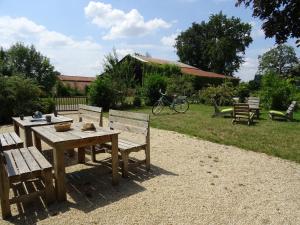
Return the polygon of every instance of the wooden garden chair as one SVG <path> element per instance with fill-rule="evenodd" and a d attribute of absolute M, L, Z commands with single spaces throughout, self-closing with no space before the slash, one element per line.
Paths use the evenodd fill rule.
<path fill-rule="evenodd" d="M 39 196 L 44 196 L 48 204 L 55 200 L 52 176 L 52 166 L 36 148 L 34 147 L 15 149 L 3 151 L 1 144 L 0 146 L 0 188 L 1 208 L 2 218 L 5 219 L 11 216 L 11 212 L 10 205 L 13 204 L 31 200 Z M 9 193 L 11 187 L 14 191 L 21 187 L 22 191 L 15 191 L 15 196 L 11 199 Z"/>
<path fill-rule="evenodd" d="M 295 110 L 297 102 L 295 101 L 293 101 L 285 113 L 280 111 L 273 110 L 269 111 L 269 116 L 271 120 L 275 120 L 273 119 L 278 118 L 291 121 L 293 120 L 293 114 Z"/>
<path fill-rule="evenodd" d="M 138 143 L 134 141 L 120 138 L 118 140 L 118 144 L 119 152 L 121 156 L 122 160 L 122 176 L 127 178 L 128 174 L 128 168 L 134 166 L 139 165 L 144 162 L 148 171 L 150 168 L 150 130 L 149 128 L 150 118 L 149 114 L 137 113 L 121 111 L 113 110 L 109 110 L 109 128 L 112 130 L 116 130 L 121 131 L 128 132 L 133 134 L 142 135 L 144 142 L 142 143 Z M 137 152 L 144 149 L 145 153 L 145 160 L 140 161 L 136 159 L 132 160 L 129 160 L 129 154 L 133 152 Z M 112 144 L 108 143 L 104 145 L 108 150 L 99 149 L 98 153 L 99 152 L 110 152 L 111 145 Z"/>
<path fill-rule="evenodd" d="M 234 119 L 232 121 L 233 125 L 234 124 L 243 120 L 247 121 L 248 126 L 250 126 L 253 122 L 254 113 L 250 111 L 249 105 L 244 103 L 236 103 L 238 104 L 234 104 L 233 115 Z"/>
<path fill-rule="evenodd" d="M 260 98 L 258 97 L 248 97 L 247 102 L 247 104 L 249 104 L 250 111 L 255 113 L 257 119 L 259 119 L 260 111 Z"/>

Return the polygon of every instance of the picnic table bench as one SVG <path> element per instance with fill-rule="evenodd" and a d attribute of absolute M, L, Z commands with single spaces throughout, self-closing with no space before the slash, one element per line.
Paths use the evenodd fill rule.
<path fill-rule="evenodd" d="M 2 149 L 4 150 L 8 150 L 14 148 L 22 148 L 23 146 L 23 142 L 18 135 L 14 132 L 7 132 L 5 133 L 0 133 L 0 144 L 2 145 Z"/>

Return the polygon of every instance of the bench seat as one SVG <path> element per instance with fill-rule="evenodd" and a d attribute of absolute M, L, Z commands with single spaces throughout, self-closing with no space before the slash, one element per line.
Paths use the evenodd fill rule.
<path fill-rule="evenodd" d="M 0 136 L 0 140 L 2 147 L 2 148 L 4 151 L 7 150 L 14 148 L 22 148 L 23 146 L 23 142 L 18 135 L 14 132 L 9 132 L 5 133 L 1 133 Z"/>

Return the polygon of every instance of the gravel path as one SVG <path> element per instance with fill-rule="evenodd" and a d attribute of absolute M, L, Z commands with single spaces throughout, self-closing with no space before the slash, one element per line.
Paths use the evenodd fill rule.
<path fill-rule="evenodd" d="M 110 175 L 108 169 L 101 166 L 96 167 L 88 161 L 86 165 L 72 165 L 67 168 L 68 176 L 68 203 L 56 203 L 45 209 L 42 203 L 26 204 L 26 212 L 18 216 L 17 206 L 12 207 L 14 216 L 9 222 L 17 224 L 151 224 L 231 224 L 253 224 L 300 224 L 300 165 L 295 163 L 258 153 L 242 150 L 235 147 L 216 144 L 173 132 L 155 129 L 151 129 L 151 155 L 152 171 L 148 174 L 143 167 L 133 170 L 129 179 L 120 178 L 120 184 L 116 187 L 112 187 L 110 183 Z M 0 133 L 13 128 L 5 126 L 0 128 Z M 99 160 L 104 155 L 97 155 Z M 7 223 L 0 220 L 0 224 Z M 142 157 L 138 153 L 136 157 Z"/>

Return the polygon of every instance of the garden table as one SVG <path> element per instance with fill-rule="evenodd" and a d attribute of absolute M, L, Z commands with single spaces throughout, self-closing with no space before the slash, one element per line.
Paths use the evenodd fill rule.
<path fill-rule="evenodd" d="M 35 146 L 41 150 L 41 140 L 45 142 L 53 148 L 54 166 L 55 188 L 58 201 L 62 201 L 66 200 L 65 166 L 64 161 L 64 151 L 70 149 L 78 148 L 78 163 L 84 163 L 85 159 L 85 147 L 94 145 L 99 144 L 111 142 L 112 144 L 112 184 L 118 184 L 118 136 L 119 132 L 111 130 L 107 128 L 100 127 L 96 127 L 96 131 L 81 131 L 83 123 L 73 123 L 71 129 L 67 131 L 63 132 L 58 132 L 55 130 L 54 125 L 48 126 L 41 126 L 32 128 L 35 139 Z"/>
<path fill-rule="evenodd" d="M 20 127 L 24 130 L 25 142 L 25 146 L 28 147 L 32 146 L 33 145 L 32 140 L 32 135 L 31 128 L 34 127 L 39 126 L 50 125 L 65 122 L 73 122 L 73 119 L 69 118 L 59 115 L 56 117 L 55 118 L 54 114 L 47 114 L 47 115 L 51 115 L 51 122 L 47 122 L 45 118 L 46 115 L 44 115 L 43 118 L 39 119 L 32 118 L 32 116 L 27 116 L 22 120 L 21 121 L 20 117 L 12 117 L 14 129 L 18 136 L 20 136 Z"/>

